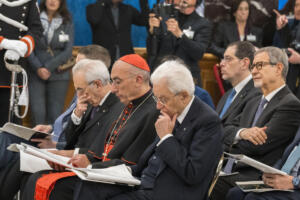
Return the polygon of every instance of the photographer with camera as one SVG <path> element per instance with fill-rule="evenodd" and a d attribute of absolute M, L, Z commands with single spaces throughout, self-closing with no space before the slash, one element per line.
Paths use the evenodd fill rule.
<path fill-rule="evenodd" d="M 300 50 L 300 26 L 299 22 L 300 18 L 300 0 L 294 0 L 292 6 L 294 10 L 294 18 L 290 19 L 285 15 L 280 14 L 277 10 L 273 10 L 277 16 L 276 21 L 276 25 L 277 31 L 274 40 L 278 43 L 279 47 L 284 48 L 289 57 L 289 69 L 287 77 L 287 84 L 289 87 L 298 98 L 300 98 L 300 89 L 297 85 L 297 79 L 300 78 L 300 54 L 299 56 Z"/>
<path fill-rule="evenodd" d="M 210 40 L 212 25 L 208 20 L 200 16 L 195 12 L 195 8 L 201 3 L 201 0 L 174 0 L 172 1 L 166 1 L 166 3 L 171 3 L 171 5 L 166 4 L 162 5 L 157 5 L 149 16 L 149 34 L 147 41 L 148 61 L 153 71 L 159 62 L 160 58 L 166 55 L 175 55 L 182 59 L 190 68 L 192 74 L 196 84 L 201 86 L 200 70 L 198 64 L 198 62 L 202 57 L 206 50 Z"/>

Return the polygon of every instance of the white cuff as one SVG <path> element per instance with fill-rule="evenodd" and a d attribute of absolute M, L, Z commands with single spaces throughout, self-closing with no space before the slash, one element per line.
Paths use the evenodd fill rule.
<path fill-rule="evenodd" d="M 239 142 L 239 140 L 243 139 L 240 137 L 240 132 L 241 132 L 246 129 L 244 128 L 240 129 L 239 129 L 234 139 L 233 145 L 234 144 L 235 144 Z"/>
<path fill-rule="evenodd" d="M 72 122 L 76 125 L 79 125 L 81 122 L 82 117 L 77 117 L 75 113 L 75 109 L 74 109 L 71 115 Z"/>
<path fill-rule="evenodd" d="M 73 156 L 78 154 L 80 149 L 81 148 L 75 148 L 73 155 Z"/>
<path fill-rule="evenodd" d="M 90 164 L 85 168 L 89 169 L 92 169 L 92 164 Z"/>
<path fill-rule="evenodd" d="M 174 136 L 172 134 L 168 134 L 166 135 L 162 138 L 160 140 L 157 144 L 156 146 L 159 146 L 162 142 L 168 138 Z"/>

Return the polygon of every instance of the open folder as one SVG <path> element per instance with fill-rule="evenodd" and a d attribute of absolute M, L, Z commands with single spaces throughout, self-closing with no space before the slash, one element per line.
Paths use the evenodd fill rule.
<path fill-rule="evenodd" d="M 239 162 L 241 162 L 253 167 L 265 173 L 278 174 L 282 175 L 286 175 L 288 174 L 280 170 L 265 164 L 253 159 L 242 154 L 232 154 L 224 152 L 224 154 L 235 159 Z"/>
<path fill-rule="evenodd" d="M 236 182 L 237 186 L 244 192 L 253 192 L 258 193 L 267 192 L 278 191 L 293 192 L 293 190 L 285 190 L 275 189 L 269 186 L 264 184 L 263 181 L 245 181 L 243 182 Z"/>
<path fill-rule="evenodd" d="M 20 170 L 33 173 L 37 171 L 45 170 L 49 170 L 52 168 L 48 165 L 47 160 L 58 164 L 64 166 L 68 170 L 73 171 L 77 176 L 83 180 L 96 182 L 100 182 L 114 184 L 125 184 L 131 186 L 140 185 L 140 180 L 132 176 L 131 172 L 125 164 L 110 167 L 101 169 L 76 168 L 69 164 L 68 163 L 70 158 L 54 154 L 44 149 L 39 149 L 30 145 L 23 143 L 17 146 L 20 152 L 21 157 Z"/>
<path fill-rule="evenodd" d="M 4 124 L 4 126 L 0 128 L 0 131 L 6 132 L 8 133 L 24 139 L 27 140 L 33 139 L 33 138 L 37 139 L 40 138 L 44 138 L 51 135 L 52 134 L 36 131 L 30 128 L 25 127 L 20 125 L 9 122 L 8 122 Z"/>

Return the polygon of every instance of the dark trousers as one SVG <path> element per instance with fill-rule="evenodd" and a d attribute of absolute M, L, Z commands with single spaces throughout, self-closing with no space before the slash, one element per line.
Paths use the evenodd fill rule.
<path fill-rule="evenodd" d="M 55 183 L 55 186 L 50 195 L 49 200 L 56 200 L 60 199 L 67 200 L 73 200 L 73 197 L 74 189 L 77 183 L 80 179 L 76 176 L 72 176 L 74 177 L 68 177 L 60 179 Z M 53 171 L 41 171 L 30 175 L 30 176 L 27 181 L 22 187 L 22 192 L 21 190 L 22 196 L 22 200 L 32 200 L 34 199 L 36 183 L 37 181 L 42 175 L 47 174 Z"/>
<path fill-rule="evenodd" d="M 2 127 L 8 120 L 9 106 L 10 90 L 9 88 L 0 88 L 0 127 Z"/>
<path fill-rule="evenodd" d="M 100 183 L 81 181 L 78 186 L 77 189 L 74 200 L 87 200 L 85 199 L 92 200 L 138 200 L 152 200 L 152 190 L 148 190 L 136 189 L 132 187 L 126 186 L 117 185 Z"/>
<path fill-rule="evenodd" d="M 17 143 L 25 142 L 27 143 L 29 142 L 23 139 L 5 132 L 0 132 L 0 170 L 9 164 L 9 163 L 14 161 L 18 159 L 19 157 L 19 153 L 7 150 L 7 148 L 10 144 Z"/>
<path fill-rule="evenodd" d="M 0 199 L 7 200 L 13 200 L 14 197 L 19 190 L 21 186 L 22 185 L 26 182 L 29 175 L 29 173 L 21 172 L 20 171 L 20 162 L 21 161 L 17 160 L 14 162 L 10 163 L 2 169 L 0 171 Z"/>
<path fill-rule="evenodd" d="M 297 190 L 293 192 L 282 192 L 278 191 L 259 193 L 245 193 L 237 187 L 233 187 L 228 193 L 226 197 L 226 200 L 299 200 L 300 198 L 300 191 L 298 190 Z"/>
<path fill-rule="evenodd" d="M 259 179 L 258 175 L 244 175 L 244 173 L 240 172 L 239 174 L 228 176 L 220 176 L 215 186 L 211 195 L 211 200 L 224 200 L 225 197 L 230 189 L 236 186 L 235 182 L 238 181 L 246 181 L 255 180 L 259 180 Z"/>

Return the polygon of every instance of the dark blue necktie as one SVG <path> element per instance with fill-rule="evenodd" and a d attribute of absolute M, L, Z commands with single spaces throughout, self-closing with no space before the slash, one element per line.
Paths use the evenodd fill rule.
<path fill-rule="evenodd" d="M 236 94 L 236 92 L 234 88 L 233 88 L 231 92 L 227 98 L 222 110 L 222 111 L 219 116 L 221 118 L 222 118 L 224 114 L 225 114 L 232 102 L 233 98 Z"/>
<path fill-rule="evenodd" d="M 262 98 L 259 105 L 257 110 L 255 114 L 254 121 L 253 119 L 252 127 L 255 126 L 257 121 L 262 113 L 264 109 L 265 104 L 268 103 L 268 100 L 264 98 Z"/>

